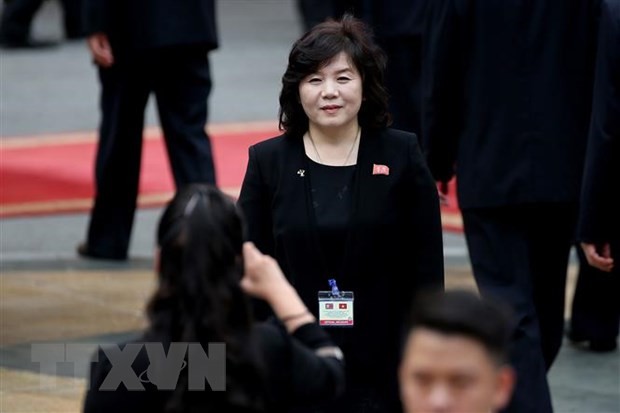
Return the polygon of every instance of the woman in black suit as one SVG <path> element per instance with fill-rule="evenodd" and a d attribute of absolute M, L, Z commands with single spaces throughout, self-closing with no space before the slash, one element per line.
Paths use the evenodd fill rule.
<path fill-rule="evenodd" d="M 362 22 L 346 14 L 342 20 L 321 23 L 299 39 L 291 50 L 280 96 L 280 124 L 283 134 L 255 145 L 249 149 L 249 161 L 238 202 L 247 218 L 250 239 L 264 252 L 276 258 L 308 307 L 320 320 L 321 325 L 346 324 L 348 328 L 331 328 L 330 332 L 347 357 L 347 391 L 344 399 L 324 411 L 385 412 L 399 410 L 396 375 L 403 319 L 415 294 L 422 289 L 443 289 L 442 233 L 437 191 L 414 134 L 388 128 L 387 95 L 383 82 L 385 58 Z M 343 298 L 335 301 L 348 309 L 342 319 L 334 321 L 334 314 L 326 314 L 326 301 L 319 302 L 319 291 L 332 291 L 331 279 L 345 292 L 353 293 L 353 303 Z"/>
<path fill-rule="evenodd" d="M 107 355 L 118 354 L 118 349 L 100 349 L 91 370 L 89 387 L 84 404 L 85 412 L 252 412 L 284 412 L 297 405 L 305 406 L 330 401 L 342 392 L 344 381 L 342 353 L 320 327 L 282 273 L 275 260 L 262 254 L 250 243 L 243 244 L 242 219 L 233 201 L 214 187 L 194 183 L 179 191 L 162 215 L 158 230 L 159 260 L 159 285 L 148 307 L 150 325 L 140 340 L 122 346 L 124 352 L 137 348 L 132 366 L 135 377 L 125 378 L 122 385 L 109 387 L 113 376 L 118 378 L 119 372 L 110 374 L 113 367 L 129 367 Z M 216 357 L 211 348 L 213 343 L 225 343 L 223 372 L 207 371 L 192 355 L 191 346 L 200 345 L 213 361 Z M 280 322 L 253 323 L 248 299 L 244 292 L 265 300 L 271 305 Z M 193 371 L 219 381 L 225 391 L 199 390 L 206 383 L 200 375 L 197 387 Z M 149 344 L 157 349 L 165 349 L 167 354 L 158 357 L 147 349 Z M 187 349 L 177 361 L 173 347 Z M 213 390 L 220 390 L 215 382 L 208 381 Z"/>

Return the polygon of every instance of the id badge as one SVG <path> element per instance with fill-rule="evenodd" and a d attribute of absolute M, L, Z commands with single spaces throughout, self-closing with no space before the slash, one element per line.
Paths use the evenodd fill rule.
<path fill-rule="evenodd" d="M 354 300 L 354 294 L 350 291 L 342 291 L 336 296 L 330 291 L 318 291 L 319 317 L 319 325 L 326 327 L 354 327 L 354 310 L 353 306 Z"/>

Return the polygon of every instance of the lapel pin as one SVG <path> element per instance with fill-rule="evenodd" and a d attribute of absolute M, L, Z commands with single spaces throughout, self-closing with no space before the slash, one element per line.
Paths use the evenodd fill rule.
<path fill-rule="evenodd" d="M 297 172 L 297 173 L 300 177 L 304 177 L 305 175 L 305 170 L 303 169 L 299 169 Z"/>
<path fill-rule="evenodd" d="M 372 173 L 374 175 L 389 175 L 389 168 L 387 165 L 377 164 L 373 164 L 373 168 Z"/>

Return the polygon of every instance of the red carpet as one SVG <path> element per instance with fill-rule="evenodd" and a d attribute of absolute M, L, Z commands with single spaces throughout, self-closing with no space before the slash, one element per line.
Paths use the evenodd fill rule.
<path fill-rule="evenodd" d="M 39 137 L 6 138 L 1 141 L 0 156 L 0 217 L 15 217 L 19 216 L 88 211 L 91 207 L 93 192 L 93 167 L 96 148 L 95 132 Z M 237 125 L 222 125 L 210 127 L 218 183 L 221 188 L 233 196 L 237 195 L 245 172 L 248 146 L 279 133 L 275 124 L 261 122 Z M 139 206 L 160 206 L 169 199 L 173 190 L 173 183 L 163 141 L 159 130 L 154 128 L 146 131 L 143 151 Z M 445 229 L 460 230 L 461 225 L 452 184 L 450 205 L 442 209 Z"/>

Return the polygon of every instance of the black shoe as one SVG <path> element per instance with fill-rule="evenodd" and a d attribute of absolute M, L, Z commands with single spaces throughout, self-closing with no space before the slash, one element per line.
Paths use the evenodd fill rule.
<path fill-rule="evenodd" d="M 574 344 L 581 343 L 589 340 L 586 336 L 574 331 L 575 330 L 569 329 L 566 334 L 567 338 Z"/>
<path fill-rule="evenodd" d="M 611 352 L 617 349 L 617 339 L 599 339 L 593 340 L 584 335 L 574 331 L 575 330 L 568 330 L 567 335 L 566 333 L 568 339 L 572 344 L 584 349 L 594 352 Z"/>
<path fill-rule="evenodd" d="M 4 49 L 41 49 L 50 48 L 58 46 L 59 42 L 44 40 L 22 39 L 18 40 L 14 39 L 1 39 L 0 44 Z"/>
<path fill-rule="evenodd" d="M 610 339 L 608 340 L 591 340 L 589 343 L 589 350 L 593 352 L 597 352 L 601 353 L 606 352 L 612 352 L 616 350 L 617 346 L 617 341 L 614 339 Z"/>
<path fill-rule="evenodd" d="M 90 250 L 87 243 L 83 242 L 78 245 L 76 249 L 78 255 L 84 258 L 92 259 L 96 259 L 118 261 L 127 261 L 127 254 L 119 255 L 110 255 L 100 254 Z"/>

